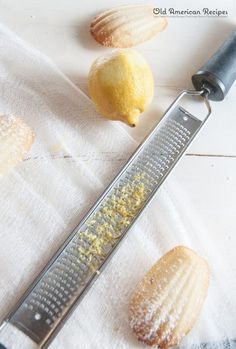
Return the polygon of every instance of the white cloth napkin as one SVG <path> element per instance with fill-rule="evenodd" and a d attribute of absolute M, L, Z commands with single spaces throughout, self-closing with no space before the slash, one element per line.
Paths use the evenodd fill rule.
<path fill-rule="evenodd" d="M 50 60 L 29 46 L 1 25 L 0 30 L 0 113 L 20 115 L 35 130 L 36 140 L 24 162 L 0 180 L 0 294 L 1 320 L 57 249 L 106 185 L 113 177 L 137 145 L 119 124 L 105 120 L 96 113 L 90 100 L 59 71 L 55 67 Z M 206 231 L 195 211 L 191 208 L 191 204 L 172 175 L 163 186 L 150 205 L 132 229 L 112 260 L 50 346 L 50 348 L 70 349 L 111 348 L 143 348 L 144 346 L 136 341 L 130 330 L 127 318 L 127 305 L 136 283 L 162 254 L 176 245 L 182 244 L 192 248 L 207 259 L 212 271 L 210 291 L 201 316 L 196 326 L 183 343 L 187 345 L 219 340 L 236 337 L 236 280 L 233 268 L 235 245 L 226 241 L 214 241 L 214 232 Z M 228 252 L 227 258 L 221 252 L 223 243 Z M 225 342 L 214 347 L 225 349 Z"/>

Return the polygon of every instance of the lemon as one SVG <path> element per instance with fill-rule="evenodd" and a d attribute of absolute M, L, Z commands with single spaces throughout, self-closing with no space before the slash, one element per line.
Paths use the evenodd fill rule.
<path fill-rule="evenodd" d="M 154 82 L 151 70 L 143 56 L 134 50 L 126 49 L 122 50 L 116 50 L 110 53 L 100 57 L 92 64 L 89 74 L 88 88 L 91 98 L 95 104 L 96 108 L 100 114 L 109 119 L 122 121 L 131 126 L 135 126 L 138 122 L 139 116 L 151 101 L 153 97 L 154 87 Z"/>

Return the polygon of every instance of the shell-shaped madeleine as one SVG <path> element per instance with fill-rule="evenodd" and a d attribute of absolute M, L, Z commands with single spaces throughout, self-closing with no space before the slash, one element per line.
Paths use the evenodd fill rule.
<path fill-rule="evenodd" d="M 91 23 L 90 28 L 91 33 L 95 40 L 104 46 L 120 48 L 125 48 L 137 45 L 149 39 L 164 29 L 167 24 L 167 20 L 163 17 L 155 16 L 153 14 L 153 7 L 146 5 L 139 5 L 131 6 L 122 6 L 111 9 L 104 12 L 95 17 Z"/>
<path fill-rule="evenodd" d="M 149 345 L 153 345 L 163 349 L 171 346 L 178 345 L 181 340 L 192 328 L 197 319 L 202 307 L 207 293 L 209 281 L 209 269 L 208 265 L 204 259 L 200 257 L 193 251 L 185 247 L 179 246 L 173 249 L 166 254 L 156 263 L 139 283 L 130 302 L 129 313 L 130 326 L 139 340 Z"/>
<path fill-rule="evenodd" d="M 23 159 L 24 154 L 28 151 L 32 144 L 34 139 L 34 133 L 29 127 L 21 118 L 12 116 L 0 116 L 0 175 L 1 175 L 8 171 L 20 161 Z"/>

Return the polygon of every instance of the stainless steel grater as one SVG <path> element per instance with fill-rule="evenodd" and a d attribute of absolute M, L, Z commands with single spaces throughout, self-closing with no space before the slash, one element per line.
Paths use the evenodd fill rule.
<path fill-rule="evenodd" d="M 177 98 L 151 133 L 138 148 L 123 168 L 65 242 L 9 315 L 2 325 L 2 329 L 10 324 L 22 332 L 41 348 L 47 348 L 53 338 L 89 288 L 96 279 L 111 256 L 130 228 L 166 178 L 211 114 L 211 109 L 208 99 L 222 100 L 235 79 L 229 78 L 224 67 L 224 79 L 220 74 L 219 64 L 223 57 L 236 57 L 236 33 L 234 32 L 206 65 L 207 71 L 203 68 L 193 76 L 193 82 L 197 89 L 192 91 L 183 91 Z M 203 118 L 195 117 L 180 105 L 184 96 L 195 98 L 201 96 L 200 103 L 205 102 L 207 109 L 207 115 Z M 235 71 L 235 63 L 228 63 L 228 71 Z M 1 345 L 7 345 L 2 339 L 0 332 Z"/>

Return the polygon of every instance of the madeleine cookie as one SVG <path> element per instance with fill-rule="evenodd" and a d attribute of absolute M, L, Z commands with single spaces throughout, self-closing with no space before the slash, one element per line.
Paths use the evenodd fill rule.
<path fill-rule="evenodd" d="M 165 28 L 167 24 L 167 20 L 163 17 L 153 16 L 153 7 L 146 5 L 138 5 L 132 6 L 127 6 L 120 6 L 104 12 L 95 17 L 91 23 L 90 27 L 90 31 L 95 40 L 104 46 L 120 48 L 125 48 L 134 46 L 148 40 Z"/>
<path fill-rule="evenodd" d="M 25 123 L 21 118 L 12 116 L 7 116 L 3 115 L 5 116 L 0 116 L 0 175 L 4 174 L 19 162 L 23 159 L 24 154 L 29 150 L 33 142 L 34 138 L 34 134 L 32 130 Z"/>
<path fill-rule="evenodd" d="M 203 305 L 207 293 L 209 281 L 209 268 L 206 261 L 189 248 L 178 246 L 173 249 L 166 254 L 155 264 L 138 284 L 130 302 L 129 313 L 130 324 L 132 329 L 139 340 L 149 345 L 153 345 L 163 349 L 172 346 L 178 345 L 181 340 L 193 327 L 198 317 Z"/>

